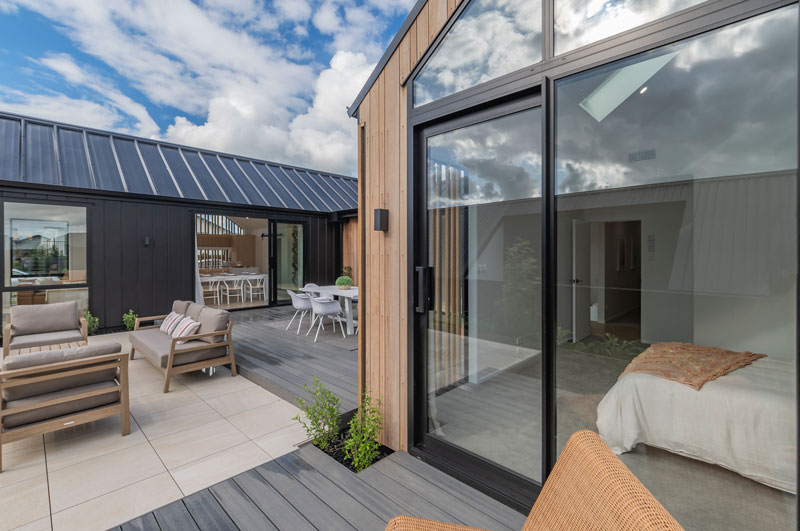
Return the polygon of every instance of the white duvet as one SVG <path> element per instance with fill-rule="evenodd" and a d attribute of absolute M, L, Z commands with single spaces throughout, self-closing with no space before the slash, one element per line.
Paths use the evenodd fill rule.
<path fill-rule="evenodd" d="M 761 483 L 792 493 L 796 492 L 796 460 L 795 363 L 763 358 L 750 365 L 707 383 L 698 391 L 673 381 L 641 373 L 628 373 L 612 387 L 598 405 L 597 427 L 601 436 L 615 453 L 620 454 L 629 451 L 639 442 L 685 456 L 722 466 Z"/>

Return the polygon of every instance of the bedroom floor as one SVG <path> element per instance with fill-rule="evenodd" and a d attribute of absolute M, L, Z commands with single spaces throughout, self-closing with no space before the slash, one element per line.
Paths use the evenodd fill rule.
<path fill-rule="evenodd" d="M 622 460 L 686 529 L 722 530 L 743 529 L 792 529 L 796 520 L 796 497 L 753 481 L 726 469 L 640 444 L 632 451 L 621 456 Z M 476 384 L 464 384 L 435 398 L 440 438 L 491 459 L 531 478 L 538 479 L 541 447 L 541 373 L 539 357 L 536 356 Z M 557 358 L 558 408 L 558 440 L 562 446 L 571 433 L 581 429 L 595 429 L 597 405 L 625 367 L 626 361 L 561 349 Z"/>

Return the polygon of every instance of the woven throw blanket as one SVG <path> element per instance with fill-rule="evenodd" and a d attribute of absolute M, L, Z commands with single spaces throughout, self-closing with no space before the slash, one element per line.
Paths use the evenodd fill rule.
<path fill-rule="evenodd" d="M 631 361 L 619 378 L 633 372 L 643 373 L 674 381 L 688 386 L 696 390 L 700 390 L 704 384 L 750 364 L 754 361 L 767 355 L 748 352 L 735 352 L 719 348 L 698 346 L 690 343 L 664 342 L 653 344 Z"/>

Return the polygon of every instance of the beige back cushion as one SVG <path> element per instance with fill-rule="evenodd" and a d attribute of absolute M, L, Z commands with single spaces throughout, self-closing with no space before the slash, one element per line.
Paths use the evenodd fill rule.
<path fill-rule="evenodd" d="M 187 309 L 191 301 L 185 301 L 177 300 L 173 302 L 172 311 L 182 315 L 186 315 Z"/>
<path fill-rule="evenodd" d="M 79 315 L 77 301 L 50 304 L 32 305 L 21 305 L 10 307 L 11 336 L 16 336 L 52 332 L 80 329 Z"/>
<path fill-rule="evenodd" d="M 121 352 L 121 347 L 119 343 L 110 342 L 101 344 L 57 350 L 12 355 L 5 358 L 2 363 L 3 370 L 23 369 L 37 366 L 107 355 Z M 33 383 L 17 387 L 3 389 L 2 397 L 6 400 L 16 400 L 49 393 L 61 390 L 113 379 L 116 375 L 116 369 L 107 369 L 48 381 Z"/>
<path fill-rule="evenodd" d="M 196 321 L 199 319 L 200 314 L 204 307 L 203 305 L 198 304 L 194 302 L 190 302 L 186 310 L 185 315 L 192 318 Z"/>
<path fill-rule="evenodd" d="M 197 319 L 201 325 L 198 334 L 203 334 L 211 332 L 226 330 L 228 324 L 228 319 L 229 315 L 227 311 L 208 307 L 203 307 Z M 200 338 L 200 340 L 209 343 L 215 343 L 224 341 L 225 337 L 221 335 L 210 338 Z"/>

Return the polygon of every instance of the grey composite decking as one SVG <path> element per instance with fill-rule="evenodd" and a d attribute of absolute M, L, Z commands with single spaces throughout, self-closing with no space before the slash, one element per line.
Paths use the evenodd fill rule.
<path fill-rule="evenodd" d="M 232 312 L 231 316 L 234 323 L 233 336 L 237 365 L 242 375 L 284 399 L 294 404 L 298 397 L 308 398 L 303 385 L 312 386 L 315 375 L 342 401 L 342 413 L 357 408 L 357 361 L 356 340 L 353 335 L 344 340 L 339 336 L 333 336 L 329 326 L 318 342 L 313 342 L 313 334 L 305 336 L 305 329 L 298 335 L 279 326 L 275 326 L 276 322 L 288 322 L 294 312 L 292 306 Z"/>
<path fill-rule="evenodd" d="M 524 524 L 525 516 L 403 452 L 397 452 L 356 475 L 313 446 L 307 445 L 296 451 L 205 489 L 124 524 L 115 530 L 267 530 L 271 529 L 288 530 L 320 529 L 325 530 L 381 530 L 392 517 L 399 514 L 408 514 L 494 530 L 520 530 Z"/>

